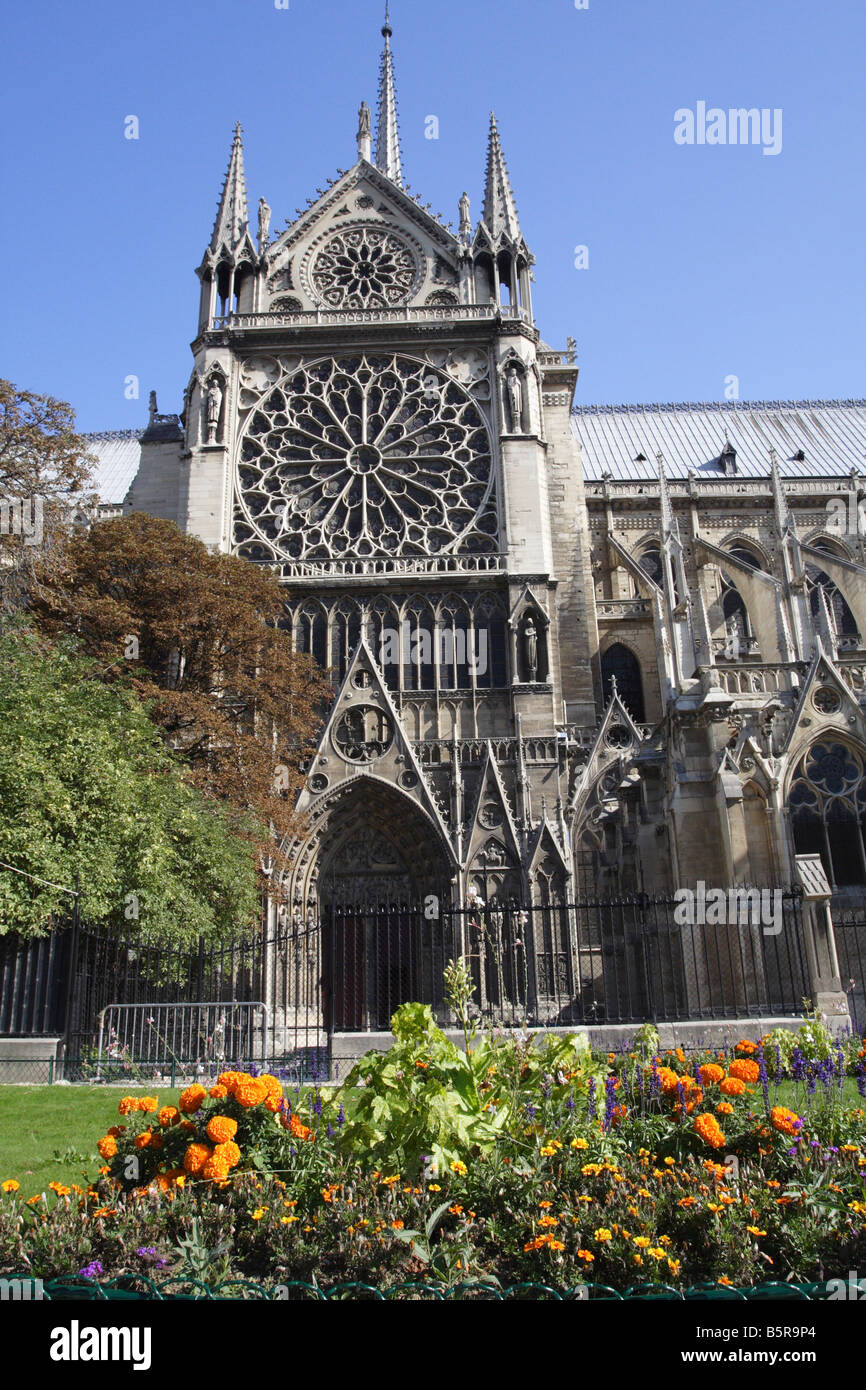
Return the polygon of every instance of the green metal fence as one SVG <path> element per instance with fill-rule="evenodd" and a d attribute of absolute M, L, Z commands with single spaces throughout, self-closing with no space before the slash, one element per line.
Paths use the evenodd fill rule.
<path fill-rule="evenodd" d="M 623 1294 L 608 1286 L 592 1282 L 564 1289 L 530 1282 L 504 1287 L 477 1280 L 446 1286 L 430 1282 L 406 1282 L 382 1290 L 361 1282 L 339 1283 L 328 1288 L 302 1281 L 266 1286 L 250 1280 L 235 1279 L 213 1285 L 177 1276 L 156 1282 L 143 1275 L 120 1276 L 101 1283 L 90 1279 L 73 1278 L 41 1281 L 23 1273 L 2 1279 L 4 1300 L 29 1301 L 183 1301 L 206 1300 L 299 1301 L 757 1301 L 775 1300 L 796 1301 L 863 1300 L 866 1296 L 866 1280 L 837 1279 L 816 1283 L 790 1283 L 772 1282 L 740 1289 L 706 1282 L 683 1291 L 664 1284 L 641 1284 L 628 1287 Z"/>

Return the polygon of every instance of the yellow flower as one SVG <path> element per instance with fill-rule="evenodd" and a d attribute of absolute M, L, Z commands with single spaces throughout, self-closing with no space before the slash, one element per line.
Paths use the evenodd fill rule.
<path fill-rule="evenodd" d="M 547 1157 L 554 1156 L 556 1153 L 556 1148 L 552 1145 L 545 1145 L 540 1150 L 540 1156 Z"/>
<path fill-rule="evenodd" d="M 267 1209 L 263 1207 L 258 1207 L 251 1213 L 252 1219 L 257 1221 L 262 1219 L 265 1215 Z"/>
<path fill-rule="evenodd" d="M 428 1191 L 437 1192 L 441 1191 L 441 1186 L 437 1184 L 428 1184 Z"/>
<path fill-rule="evenodd" d="M 761 1237 L 766 1236 L 767 1232 L 758 1228 L 758 1227 L 749 1225 L 746 1229 L 749 1233 L 756 1237 Z"/>
<path fill-rule="evenodd" d="M 650 1247 L 648 1250 L 648 1254 L 653 1258 L 657 1260 L 665 1259 L 666 1258 L 664 1249 L 660 1247 Z"/>
<path fill-rule="evenodd" d="M 645 1236 L 639 1236 L 634 1238 L 634 1242 L 639 1248 L 646 1249 L 651 1243 L 649 1238 Z"/>
<path fill-rule="evenodd" d="M 587 1139 L 582 1138 L 576 1138 L 571 1141 L 571 1148 L 578 1150 L 584 1150 L 589 1147 Z"/>
<path fill-rule="evenodd" d="M 295 1215 L 288 1215 L 280 1218 L 281 1224 L 289 1224 L 297 1222 L 301 1219 Z"/>
<path fill-rule="evenodd" d="M 599 1228 L 594 1233 L 594 1238 L 601 1243 L 606 1243 L 612 1239 L 612 1232 L 606 1228 Z"/>
<path fill-rule="evenodd" d="M 452 1172 L 459 1175 L 465 1175 L 467 1172 L 467 1167 L 461 1160 L 454 1160 L 450 1166 Z"/>
<path fill-rule="evenodd" d="M 581 1169 L 582 1175 L 596 1176 L 602 1172 L 602 1165 L 595 1163 L 585 1164 Z"/>
<path fill-rule="evenodd" d="M 577 1258 L 581 1259 L 588 1264 L 594 1262 L 595 1256 L 590 1252 L 586 1250 L 577 1250 Z"/>
<path fill-rule="evenodd" d="M 2 1185 L 2 1190 L 7 1193 L 13 1193 L 19 1190 L 21 1184 L 16 1180 L 11 1179 L 3 1182 Z"/>

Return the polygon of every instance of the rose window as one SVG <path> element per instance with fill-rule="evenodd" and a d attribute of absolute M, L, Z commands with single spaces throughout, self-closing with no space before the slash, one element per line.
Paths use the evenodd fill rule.
<path fill-rule="evenodd" d="M 271 388 L 251 415 L 240 445 L 235 540 L 239 553 L 259 561 L 460 553 L 488 553 L 497 551 L 497 517 L 489 436 L 482 415 L 468 392 L 447 374 L 428 364 L 390 354 L 348 356 L 300 367 Z"/>
<path fill-rule="evenodd" d="M 312 265 L 311 280 L 316 297 L 329 309 L 382 309 L 405 303 L 415 287 L 419 268 L 416 257 L 406 242 L 386 228 L 355 227 L 341 232 L 330 239 L 317 255 Z"/>

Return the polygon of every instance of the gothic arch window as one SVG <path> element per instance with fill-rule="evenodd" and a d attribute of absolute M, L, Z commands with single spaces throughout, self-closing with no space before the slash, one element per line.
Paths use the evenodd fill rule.
<path fill-rule="evenodd" d="M 636 557 L 638 565 L 659 588 L 663 588 L 662 560 L 660 546 L 655 543 L 648 546 Z M 638 592 L 636 587 L 636 597 Z"/>
<path fill-rule="evenodd" d="M 813 744 L 797 766 L 788 794 L 788 805 L 796 853 L 819 853 L 829 880 L 834 887 L 866 885 L 866 778 L 863 754 L 846 744 L 829 740 Z"/>
<path fill-rule="evenodd" d="M 319 603 L 308 603 L 303 606 L 298 615 L 296 644 L 299 651 L 314 658 L 323 668 L 327 668 L 329 663 L 328 640 L 328 626 L 326 613 Z"/>
<path fill-rule="evenodd" d="M 506 627 L 504 606 L 501 599 L 493 595 L 484 595 L 475 603 L 475 639 L 479 668 L 476 673 L 476 683 L 479 688 L 504 688 L 507 683 L 506 645 Z"/>
<path fill-rule="evenodd" d="M 440 687 L 446 689 L 462 689 L 471 686 L 471 677 L 468 659 L 470 636 L 469 612 L 464 602 L 456 598 L 449 598 L 444 601 L 440 610 L 441 643 L 440 648 Z"/>
<path fill-rule="evenodd" d="M 360 639 L 361 633 L 361 618 L 356 604 L 344 600 L 332 614 L 331 635 L 332 664 L 337 682 L 342 682 L 346 674 L 349 660 Z"/>
<path fill-rule="evenodd" d="M 819 611 L 819 592 L 823 591 L 827 606 L 837 637 L 855 639 L 847 644 L 854 645 L 859 637 L 859 632 L 856 620 L 846 600 L 832 579 L 814 563 L 809 563 L 805 566 L 811 613 L 817 618 Z M 835 553 L 829 544 L 819 540 L 814 547 L 830 555 Z"/>
<path fill-rule="evenodd" d="M 636 723 L 643 723 L 645 719 L 645 708 L 640 664 L 634 653 L 621 643 L 615 643 L 604 652 L 601 658 L 602 692 L 605 705 L 609 701 L 612 687 L 611 677 L 615 677 L 618 694 Z"/>
<path fill-rule="evenodd" d="M 421 599 L 414 599 L 404 615 L 401 631 L 401 659 L 403 663 L 403 689 L 407 691 L 430 690 L 435 689 L 435 665 L 434 642 L 436 638 L 436 626 L 429 604 Z"/>
<path fill-rule="evenodd" d="M 757 653 L 757 645 L 746 605 L 736 585 L 736 576 L 721 571 L 721 594 L 720 598 L 725 627 L 725 637 L 728 644 L 726 651 L 738 656 L 751 652 Z M 728 549 L 731 555 L 742 562 L 755 568 L 760 566 L 761 560 L 743 546 L 733 546 Z"/>

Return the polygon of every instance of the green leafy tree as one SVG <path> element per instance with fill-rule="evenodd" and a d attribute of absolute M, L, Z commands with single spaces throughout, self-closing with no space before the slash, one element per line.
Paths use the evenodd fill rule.
<path fill-rule="evenodd" d="M 61 890 L 72 887 L 79 875 L 85 921 L 124 924 L 155 939 L 175 940 L 228 933 L 256 919 L 258 899 L 255 859 L 247 840 L 238 835 L 223 808 L 203 796 L 162 741 L 146 710 L 128 689 L 104 684 L 94 663 L 41 641 L 24 628 L 0 634 L 0 723 L 3 729 L 4 755 L 0 762 L 0 861 L 12 868 L 0 868 L 0 933 L 42 934 L 70 914 L 70 897 Z"/>
<path fill-rule="evenodd" d="M 4 510 L 0 527 L 0 611 L 19 611 L 33 590 L 37 573 L 52 558 L 77 509 L 86 510 L 96 499 L 90 488 L 90 477 L 95 460 L 88 452 L 87 440 L 75 431 L 75 415 L 70 405 L 49 396 L 21 390 L 8 380 L 0 379 L 0 507 Z"/>

